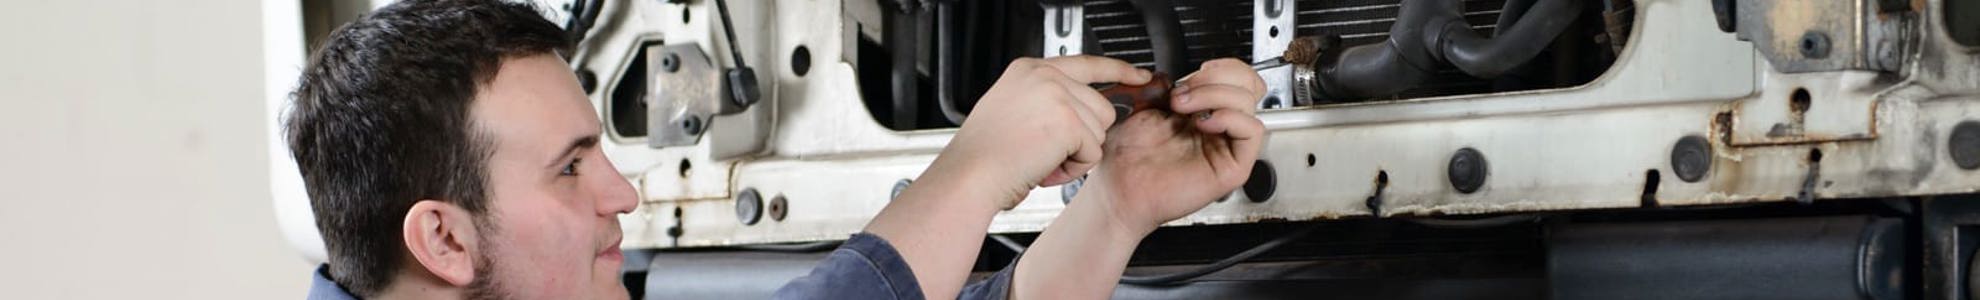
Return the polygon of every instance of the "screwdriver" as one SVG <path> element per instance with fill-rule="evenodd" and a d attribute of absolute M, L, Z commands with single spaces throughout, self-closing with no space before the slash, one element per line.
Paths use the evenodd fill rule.
<path fill-rule="evenodd" d="M 1169 97 L 1170 91 L 1176 83 L 1170 79 L 1168 74 L 1161 72 L 1154 72 L 1148 83 L 1140 85 L 1131 85 L 1115 83 L 1098 85 L 1096 89 L 1113 105 L 1116 111 L 1116 125 L 1134 113 L 1150 109 L 1157 109 L 1171 112 Z M 1290 63 L 1282 58 L 1273 58 L 1251 64 L 1254 70 L 1263 70 L 1287 65 Z"/>
<path fill-rule="evenodd" d="M 1154 72 L 1151 78 L 1146 84 L 1138 85 L 1132 85 L 1115 83 L 1107 84 L 1098 87 L 1100 94 L 1112 104 L 1116 112 L 1116 126 L 1134 113 L 1150 109 L 1158 109 L 1164 111 L 1170 111 L 1169 94 L 1174 85 L 1168 74 L 1160 72 Z"/>

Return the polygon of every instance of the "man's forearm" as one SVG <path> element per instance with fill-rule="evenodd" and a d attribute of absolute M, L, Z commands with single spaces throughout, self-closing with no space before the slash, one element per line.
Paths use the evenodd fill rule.
<path fill-rule="evenodd" d="M 1140 240 L 1153 228 L 1119 223 L 1113 211 L 1101 193 L 1087 192 L 1077 196 L 1069 205 L 1026 251 L 1018 263 L 1013 277 L 1012 294 L 1015 299 L 1104 299 L 1110 296 Z"/>
<path fill-rule="evenodd" d="M 979 251 L 989 224 L 995 213 L 1003 209 L 996 203 L 1013 203 L 1009 192 L 1000 190 L 985 177 L 993 167 L 963 165 L 965 162 L 937 160 L 920 178 L 885 207 L 865 228 L 867 232 L 881 237 L 893 245 L 910 267 L 924 294 L 930 299 L 954 299 L 962 287 Z"/>

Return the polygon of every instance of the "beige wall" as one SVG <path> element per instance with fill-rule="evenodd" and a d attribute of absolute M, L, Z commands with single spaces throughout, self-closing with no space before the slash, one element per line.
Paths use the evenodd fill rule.
<path fill-rule="evenodd" d="M 285 243 L 276 228 L 269 194 L 263 108 L 260 2 L 252 0 L 8 1 L 0 6 L 0 186 L 0 299 L 297 299 L 304 295 L 312 266 Z"/>

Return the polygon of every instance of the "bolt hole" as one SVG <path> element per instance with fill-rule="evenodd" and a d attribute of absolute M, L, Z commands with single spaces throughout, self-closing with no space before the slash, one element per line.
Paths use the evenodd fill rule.
<path fill-rule="evenodd" d="M 673 214 L 675 218 L 675 225 L 668 228 L 667 231 L 667 235 L 671 238 L 679 238 L 684 234 L 680 224 L 684 223 L 681 219 L 684 214 L 683 209 L 677 205 L 673 210 Z"/>
<path fill-rule="evenodd" d="M 1388 184 L 1388 176 L 1385 170 L 1379 170 L 1375 181 L 1375 187 L 1369 196 L 1365 199 L 1364 206 L 1374 215 L 1381 216 L 1381 208 L 1383 205 L 1382 195 Z"/>
<path fill-rule="evenodd" d="M 1317 161 L 1317 157 L 1313 154 L 1309 153 L 1306 157 L 1307 166 L 1309 167 L 1313 167 L 1316 165 Z"/>
<path fill-rule="evenodd" d="M 1789 107 L 1790 111 L 1796 116 L 1800 116 L 1808 110 L 1812 104 L 1812 95 L 1804 88 L 1798 88 L 1790 95 Z"/>
<path fill-rule="evenodd" d="M 1278 26 L 1271 26 L 1269 29 L 1268 33 L 1270 37 L 1275 38 L 1279 37 L 1280 33 L 1280 30 Z"/>
<path fill-rule="evenodd" d="M 1069 50 L 1067 46 L 1060 46 L 1058 49 L 1058 54 L 1059 56 L 1063 56 L 1068 55 Z"/>
<path fill-rule="evenodd" d="M 1810 149 L 1810 152 L 1806 160 L 1810 163 L 1818 163 L 1822 160 L 1823 154 L 1820 149 Z"/>
<path fill-rule="evenodd" d="M 684 5 L 682 7 L 682 16 L 681 23 L 685 24 L 689 23 L 691 19 L 690 16 L 691 9 L 688 6 Z"/>
<path fill-rule="evenodd" d="M 807 47 L 802 45 L 798 45 L 792 54 L 791 61 L 791 66 L 793 73 L 797 76 L 802 77 L 806 75 L 811 64 L 811 55 Z"/>
<path fill-rule="evenodd" d="M 1659 188 L 1661 180 L 1661 175 L 1659 171 L 1655 169 L 1646 170 L 1646 177 L 1640 201 L 1640 207 L 1656 207 L 1658 204 L 1655 196 Z"/>
<path fill-rule="evenodd" d="M 691 163 L 686 159 L 682 159 L 679 164 L 678 172 L 680 177 L 685 178 L 689 176 L 692 169 Z"/>

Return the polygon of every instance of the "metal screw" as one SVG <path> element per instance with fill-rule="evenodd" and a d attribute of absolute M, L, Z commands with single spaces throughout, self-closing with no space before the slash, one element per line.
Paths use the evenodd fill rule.
<path fill-rule="evenodd" d="M 1062 204 L 1069 204 L 1083 186 L 1084 181 L 1086 180 L 1086 176 L 1081 176 L 1061 186 Z"/>
<path fill-rule="evenodd" d="M 1957 124 L 1949 137 L 1948 148 L 1954 162 L 1959 168 L 1969 170 L 1980 169 L 1980 121 L 1967 120 Z"/>
<path fill-rule="evenodd" d="M 1814 59 L 1821 59 L 1826 57 L 1831 47 L 1829 38 L 1823 33 L 1819 31 L 1808 31 L 1802 37 L 1799 44 L 1799 50 L 1804 57 Z"/>
<path fill-rule="evenodd" d="M 660 62 L 663 71 L 671 73 L 679 70 L 679 56 L 675 53 L 669 52 L 664 56 L 662 57 Z"/>
<path fill-rule="evenodd" d="M 682 130 L 689 135 L 697 135 L 702 133 L 703 127 L 699 118 L 694 116 L 688 116 L 681 121 Z"/>
<path fill-rule="evenodd" d="M 736 198 L 735 211 L 738 218 L 744 225 L 752 225 L 761 220 L 763 203 L 758 192 L 752 188 L 745 188 Z"/>
<path fill-rule="evenodd" d="M 1671 169 L 1683 182 L 1697 182 L 1703 179 L 1709 172 L 1712 162 L 1712 153 L 1711 146 L 1708 140 L 1702 136 L 1690 135 L 1682 138 L 1677 141 L 1671 153 Z"/>
<path fill-rule="evenodd" d="M 898 198 L 899 195 L 912 184 L 913 180 L 911 179 L 901 179 L 894 184 L 890 193 L 890 201 L 893 199 Z"/>
<path fill-rule="evenodd" d="M 1484 183 L 1489 172 L 1487 162 L 1480 152 L 1472 148 L 1467 147 L 1458 150 L 1451 158 L 1447 166 L 1447 177 L 1453 187 L 1461 193 L 1468 194 L 1477 191 Z"/>
<path fill-rule="evenodd" d="M 772 220 L 782 222 L 785 218 L 788 211 L 788 199 L 783 195 L 779 194 L 770 201 L 767 210 L 769 215 Z"/>

